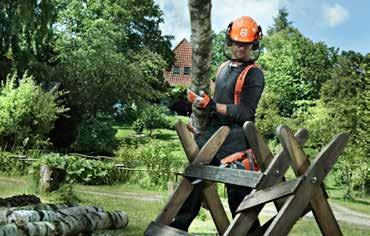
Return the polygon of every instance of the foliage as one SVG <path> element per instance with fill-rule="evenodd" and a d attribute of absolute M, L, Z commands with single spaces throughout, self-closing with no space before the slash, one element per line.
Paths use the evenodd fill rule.
<path fill-rule="evenodd" d="M 319 98 L 319 92 L 323 83 L 331 78 L 331 75 L 336 58 L 336 52 L 333 48 L 329 48 L 322 42 L 315 43 L 305 37 L 296 29 L 290 27 L 264 38 L 263 43 L 265 48 L 264 52 L 261 56 L 259 61 L 264 70 L 266 81 L 266 87 L 278 95 L 277 99 L 280 116 L 289 117 L 299 108 L 297 101 L 304 100 L 314 100 Z"/>
<path fill-rule="evenodd" d="M 172 143 L 150 140 L 149 143 L 144 146 L 139 150 L 138 159 L 139 163 L 143 166 L 148 170 L 147 174 L 150 180 L 150 186 L 159 186 L 163 188 L 167 188 L 167 183 L 171 178 L 174 174 L 173 172 L 179 171 L 179 170 L 183 163 L 180 159 L 172 153 L 174 148 L 174 144 Z M 142 184 L 146 184 L 145 180 Z"/>
<path fill-rule="evenodd" d="M 19 145 L 24 148 L 37 147 L 45 145 L 49 131 L 52 129 L 55 121 L 59 116 L 67 110 L 64 106 L 59 104 L 60 103 L 59 99 L 62 93 L 52 90 L 49 92 L 44 91 L 43 89 L 34 82 L 33 77 L 28 75 L 25 73 L 21 79 L 18 82 L 16 73 L 11 76 L 9 76 L 6 82 L 1 85 L 0 90 L 0 145 L 10 147 Z"/>
<path fill-rule="evenodd" d="M 138 183 L 142 186 L 147 188 L 151 188 L 155 186 L 165 189 L 169 180 L 173 180 L 174 172 L 179 171 L 183 164 L 182 158 L 174 151 L 178 144 L 173 142 L 156 140 L 158 139 L 148 139 L 139 141 L 136 145 L 123 145 L 116 153 L 115 163 L 121 164 L 126 168 L 148 170 L 143 172 L 139 171 L 121 170 L 122 179 Z"/>
<path fill-rule="evenodd" d="M 76 141 L 73 147 L 76 151 L 84 153 L 106 154 L 111 155 L 117 146 L 117 142 L 115 138 L 117 131 L 113 126 L 115 122 L 113 118 L 106 114 L 99 113 L 96 117 L 85 117 L 85 118 L 80 125 Z"/>
<path fill-rule="evenodd" d="M 6 72 L 10 73 L 10 68 L 15 67 L 22 74 L 25 70 L 29 70 L 31 74 L 41 81 L 44 76 L 46 69 L 49 65 L 54 54 L 53 45 L 54 40 L 52 27 L 56 19 L 56 9 L 53 0 L 38 0 L 24 1 L 17 0 L 13 1 L 0 1 L 0 27 L 1 31 L 0 38 L 1 45 L 0 50 L 0 65 L 5 65 L 3 69 L 0 66 L 0 81 L 6 79 Z"/>
<path fill-rule="evenodd" d="M 134 1 L 126 1 L 112 2 L 107 0 L 83 2 L 75 0 L 73 1 L 57 1 L 60 8 L 58 20 L 63 26 L 59 28 L 57 45 L 59 64 L 58 66 L 62 81 L 66 87 L 70 91 L 69 102 L 73 108 L 77 109 L 83 114 L 95 115 L 98 111 L 113 114 L 113 105 L 119 102 L 126 104 L 140 101 L 157 99 L 160 94 L 159 90 L 164 86 L 162 74 L 166 64 L 162 56 L 167 55 L 170 50 L 170 44 L 166 37 L 162 36 L 158 26 L 162 19 L 162 14 L 158 6 L 150 0 L 143 1 L 139 4 Z"/>
<path fill-rule="evenodd" d="M 281 8 L 280 10 L 279 8 L 278 15 L 275 17 L 273 17 L 274 21 L 274 23 L 272 27 L 269 27 L 268 31 L 267 29 L 267 34 L 270 35 L 292 27 L 292 21 L 291 23 L 288 19 L 288 12 L 286 8 Z"/>
<path fill-rule="evenodd" d="M 284 124 L 286 119 L 279 115 L 278 103 L 277 95 L 273 92 L 266 89 L 262 96 L 257 109 L 256 114 L 256 125 L 260 131 L 263 136 L 267 139 L 272 139 L 276 137 L 275 132 L 276 126 L 280 124 Z"/>
<path fill-rule="evenodd" d="M 216 73 L 218 68 L 223 62 L 227 60 L 227 59 L 224 55 L 224 46 L 226 38 L 226 31 L 224 30 L 217 33 L 213 33 L 212 38 L 212 51 L 211 70 L 211 79 L 215 80 Z"/>
<path fill-rule="evenodd" d="M 64 169 L 67 171 L 67 183 L 79 183 L 91 185 L 112 184 L 119 180 L 119 174 L 113 163 L 109 163 L 101 161 L 93 160 L 89 160 L 73 156 L 63 156 L 54 153 L 50 153 L 42 156 L 38 161 L 33 164 L 33 173 L 36 177 L 38 179 L 40 167 L 42 165 L 47 165 L 56 167 Z"/>
<path fill-rule="evenodd" d="M 21 168 L 22 168 L 22 164 L 10 153 L 6 152 L 0 150 L 0 172 L 3 172 L 8 174 L 9 175 L 13 173 L 18 173 Z"/>
<path fill-rule="evenodd" d="M 138 134 L 142 134 L 144 130 L 145 126 L 145 124 L 142 118 L 137 118 L 139 119 L 136 119 L 132 126 L 133 130 Z"/>
<path fill-rule="evenodd" d="M 154 129 L 161 128 L 167 128 L 168 124 L 165 115 L 168 111 L 168 109 L 162 106 L 152 104 L 154 105 L 146 105 L 143 107 L 141 112 L 138 118 L 134 123 L 134 128 L 139 134 L 143 126 L 146 130 L 149 130 L 149 136 L 151 136 Z"/>
<path fill-rule="evenodd" d="M 187 97 L 187 86 L 181 85 L 177 85 L 171 87 L 167 89 L 166 96 L 161 100 L 161 104 L 166 106 L 170 108 L 171 112 L 175 114 L 181 115 L 185 116 L 190 114 L 191 112 L 191 103 L 188 102 Z"/>
<path fill-rule="evenodd" d="M 337 179 L 337 183 L 347 185 L 347 197 L 351 197 L 351 192 L 352 188 L 358 188 L 369 191 L 369 177 L 370 175 L 368 155 L 369 151 L 369 142 L 368 135 L 370 131 L 367 124 L 370 122 L 369 117 L 369 108 L 370 104 L 369 85 L 370 75 L 369 77 L 370 59 L 369 55 L 365 56 L 348 52 L 344 52 L 339 57 L 336 73 L 334 74 L 332 79 L 328 80 L 322 87 L 321 94 L 321 98 L 315 102 L 315 106 L 312 106 L 305 111 L 297 112 L 293 116 L 295 125 L 304 125 L 310 132 L 309 148 L 316 152 L 327 143 L 336 133 L 345 132 L 351 136 L 345 152 L 341 158 L 335 168 Z"/>

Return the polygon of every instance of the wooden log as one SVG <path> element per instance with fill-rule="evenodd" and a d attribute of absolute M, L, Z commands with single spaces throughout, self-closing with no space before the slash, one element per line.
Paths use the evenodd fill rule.
<path fill-rule="evenodd" d="M 327 201 L 322 193 L 315 192 L 315 189 L 320 189 L 321 183 L 339 156 L 343 151 L 348 139 L 348 136 L 344 134 L 339 134 L 321 151 L 314 161 L 304 173 L 305 179 L 299 187 L 294 195 L 290 196 L 266 232 L 267 235 L 287 235 L 294 224 L 302 214 L 306 207 L 310 202 L 314 212 L 317 214 L 318 218 L 316 218 L 324 235 L 342 235 L 341 231 L 331 211 L 325 212 L 320 210 L 311 199 L 315 194 L 321 195 L 321 200 Z M 301 166 L 296 166 L 298 173 L 303 172 L 305 167 L 304 154 L 300 147 L 297 144 L 290 131 L 287 127 L 283 127 L 281 134 L 279 137 L 284 142 L 284 146 L 292 156 L 295 164 L 301 164 Z"/>
<path fill-rule="evenodd" d="M 41 203 L 40 198 L 36 197 L 38 196 L 31 195 L 21 194 L 23 195 L 18 195 L 5 198 L 0 198 L 0 206 L 9 207 L 20 207 L 24 206 L 37 204 Z"/>
<path fill-rule="evenodd" d="M 185 178 L 180 181 L 180 183 L 173 194 L 171 196 L 167 204 L 155 220 L 155 222 L 165 225 L 169 225 L 180 209 L 192 191 L 193 189 L 193 185 Z"/>
<path fill-rule="evenodd" d="M 151 222 L 151 223 L 148 227 L 144 233 L 145 236 L 158 236 L 162 235 L 169 236 L 190 236 L 193 234 L 190 234 L 184 231 L 164 225 L 160 224 L 156 222 Z"/>
<path fill-rule="evenodd" d="M 218 151 L 228 135 L 230 131 L 230 128 L 226 126 L 222 126 L 214 133 L 201 149 L 192 163 L 195 164 L 208 164 L 211 162 L 215 155 Z"/>
<path fill-rule="evenodd" d="M 96 230 L 109 229 L 116 229 L 125 228 L 128 224 L 128 216 L 126 212 L 120 211 L 115 211 L 113 212 L 93 212 L 85 214 L 79 215 L 73 215 L 64 217 L 59 220 L 55 222 L 56 228 L 56 235 L 67 236 L 77 235 L 80 233 L 87 233 L 92 232 Z"/>
<path fill-rule="evenodd" d="M 219 234 L 223 234 L 229 225 L 230 223 L 217 191 L 216 186 L 217 185 L 206 182 L 204 185 L 203 196 L 210 212 Z M 191 134 L 186 126 L 183 122 L 179 121 L 176 125 L 176 130 L 181 142 L 189 162 L 192 162 L 199 152 L 199 148 L 194 139 L 192 134 Z"/>
<path fill-rule="evenodd" d="M 304 184 L 299 187 L 295 195 L 290 195 L 282 208 L 278 213 L 273 221 L 267 230 L 266 229 L 265 235 L 283 236 L 287 235 L 296 221 L 301 215 L 305 207 L 308 203 L 310 199 L 311 195 L 306 192 L 312 190 L 312 186 L 308 182 L 304 182 Z"/>
<path fill-rule="evenodd" d="M 193 185 L 186 179 L 182 179 L 178 187 L 174 193 L 170 198 L 168 203 L 156 219 L 155 222 L 165 225 L 169 225 L 172 221 L 189 195 L 193 189 Z M 193 163 L 200 163 L 209 164 L 226 138 L 229 133 L 230 128 L 223 126 L 216 131 L 199 152 L 194 159 Z"/>
<path fill-rule="evenodd" d="M 246 137 L 256 157 L 258 165 L 259 165 L 261 170 L 264 171 L 266 170 L 273 158 L 273 156 L 262 136 L 252 121 L 248 121 L 243 125 L 243 129 Z"/>
<path fill-rule="evenodd" d="M 270 202 L 279 198 L 285 197 L 285 196 L 293 194 L 299 185 L 302 181 L 303 177 L 299 177 L 299 178 L 288 181 L 256 192 L 252 194 L 247 196 L 239 206 L 237 210 L 237 212 L 243 211 L 256 206 Z"/>
<path fill-rule="evenodd" d="M 188 157 L 189 162 L 192 162 L 198 153 L 199 151 L 199 149 L 192 135 L 189 131 L 185 124 L 181 121 L 178 121 L 175 126 L 175 128 L 181 143 L 185 152 L 187 159 Z"/>
<path fill-rule="evenodd" d="M 44 165 L 40 167 L 40 191 L 43 192 L 50 192 L 58 189 L 60 185 L 64 180 L 66 176 L 66 171 L 63 169 L 51 166 L 46 166 Z"/>
<path fill-rule="evenodd" d="M 196 164 L 189 164 L 182 175 L 189 177 L 193 177 L 207 180 L 216 182 L 227 183 L 241 186 L 245 186 L 255 188 L 257 184 L 263 176 L 263 173 L 251 171 L 241 170 L 243 169 L 222 168 L 214 166 L 208 166 Z"/>
<path fill-rule="evenodd" d="M 18 221 L 28 222 L 45 221 L 50 221 L 57 220 L 67 215 L 78 215 L 93 212 L 103 212 L 103 209 L 101 208 L 90 206 L 82 207 L 75 207 L 67 208 L 55 211 L 37 210 L 18 210 L 10 212 L 10 214 L 6 215 L 5 218 L 0 219 L 0 226 L 1 224 L 5 224 L 12 223 Z"/>
<path fill-rule="evenodd" d="M 206 181 L 205 186 L 203 190 L 203 195 L 205 200 L 207 204 L 213 220 L 220 235 L 224 235 L 223 234 L 227 229 L 230 223 L 227 217 L 226 213 L 219 196 L 216 188 L 216 184 L 211 182 Z"/>
<path fill-rule="evenodd" d="M 16 235 L 39 236 L 70 236 L 77 235 L 81 233 L 90 233 L 96 230 L 125 228 L 128 223 L 128 218 L 127 213 L 120 211 L 114 212 L 92 212 L 79 215 L 65 216 L 55 221 L 49 222 L 45 221 L 37 222 L 22 222 L 22 221 L 5 225 L 0 227 L 0 236 Z"/>
<path fill-rule="evenodd" d="M 265 144 L 263 138 L 259 132 L 255 132 L 257 129 L 252 122 L 246 122 L 243 127 L 243 128 L 248 140 L 254 139 L 254 141 L 250 143 L 253 150 L 264 148 L 255 155 L 260 155 L 260 159 L 263 161 L 266 160 L 265 164 L 267 164 L 265 171 L 266 176 L 262 178 L 261 182 L 257 185 L 257 189 L 262 189 L 266 188 L 283 181 L 283 177 L 285 173 L 289 166 L 289 161 L 288 153 L 284 150 L 283 150 L 269 162 L 267 160 L 270 160 L 269 156 L 271 152 L 269 150 L 267 144 Z M 233 236 L 246 235 L 253 224 L 258 217 L 259 212 L 262 210 L 262 206 L 258 206 L 246 212 L 239 212 L 231 223 L 224 235 L 231 235 Z M 308 138 L 308 132 L 304 129 L 300 129 L 295 135 L 302 146 L 306 142 Z M 276 207 L 280 209 L 280 206 Z"/>
<path fill-rule="evenodd" d="M 20 207 L 13 207 L 8 209 L 6 209 L 11 211 L 20 210 L 41 210 L 54 211 L 67 208 L 73 207 L 77 207 L 80 206 L 76 203 L 58 203 L 50 204 L 52 203 L 46 204 L 44 204 L 40 203 L 40 204 L 24 206 Z"/>
<path fill-rule="evenodd" d="M 309 177 L 320 183 L 329 171 L 336 160 L 336 159 L 343 151 L 348 139 L 348 136 L 343 134 L 338 135 L 321 151 L 315 159 L 313 165 L 309 166 L 309 160 L 297 143 L 292 134 L 289 128 L 285 126 L 281 126 L 279 129 L 278 136 L 285 148 L 290 154 L 293 160 L 292 165 L 296 175 L 304 175 L 306 172 L 313 173 L 313 176 Z M 316 221 L 323 235 L 343 235 L 328 202 L 326 198 L 327 195 L 322 185 L 319 185 L 314 187 L 312 197 L 310 204 Z M 315 169 L 321 169 L 323 173 L 316 173 Z M 327 166 L 327 168 L 320 168 L 323 166 Z"/>
<path fill-rule="evenodd" d="M 7 216 L 11 215 L 12 213 L 16 211 L 32 210 L 41 211 L 39 210 L 51 211 L 55 211 L 67 208 L 73 207 L 77 207 L 78 205 L 73 203 L 69 203 L 63 204 L 65 203 L 61 203 L 57 204 L 39 204 L 26 206 L 20 207 L 14 207 L 2 210 L 0 210 L 0 225 L 5 223 L 9 220 L 7 220 Z"/>
<path fill-rule="evenodd" d="M 210 83 L 211 61 L 212 38 L 211 21 L 211 0 L 205 0 L 201 1 L 195 0 L 189 0 L 188 3 L 190 19 L 191 29 L 192 60 L 191 81 L 191 89 L 198 94 L 202 90 L 210 95 Z M 199 109 L 197 110 L 193 104 L 192 122 L 194 127 L 199 130 L 206 130 L 209 120 L 209 113 Z"/>

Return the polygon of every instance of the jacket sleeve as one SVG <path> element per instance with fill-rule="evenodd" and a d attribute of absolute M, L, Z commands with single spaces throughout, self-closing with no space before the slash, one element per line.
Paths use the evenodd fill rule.
<path fill-rule="evenodd" d="M 227 107 L 226 115 L 233 119 L 236 123 L 243 124 L 247 121 L 254 121 L 256 109 L 264 88 L 265 82 L 264 76 L 262 72 L 259 68 L 252 68 L 248 73 L 246 78 L 245 83 L 241 92 L 240 100 L 240 104 L 230 104 L 226 105 Z"/>

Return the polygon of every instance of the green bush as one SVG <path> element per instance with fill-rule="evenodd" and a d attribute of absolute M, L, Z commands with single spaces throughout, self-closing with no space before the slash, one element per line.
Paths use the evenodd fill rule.
<path fill-rule="evenodd" d="M 140 118 L 139 118 L 137 119 L 136 119 L 132 126 L 133 130 L 138 134 L 142 134 L 144 130 L 145 126 L 145 125 L 144 121 Z"/>
<path fill-rule="evenodd" d="M 189 122 L 189 117 L 185 116 L 183 116 L 175 115 L 177 116 L 169 115 L 167 117 L 166 115 L 167 124 L 167 128 L 173 130 L 175 130 L 175 126 L 178 121 L 181 120 L 183 123 L 188 124 Z"/>
<path fill-rule="evenodd" d="M 85 118 L 80 125 L 78 132 L 77 138 L 74 145 L 74 149 L 78 152 L 86 153 L 105 154 L 111 155 L 117 146 L 117 142 L 115 137 L 117 130 L 113 127 L 114 123 L 114 120 L 111 116 L 99 113 L 94 117 L 90 118 Z"/>
<path fill-rule="evenodd" d="M 152 140 L 140 149 L 137 157 L 141 165 L 145 167 L 149 171 L 146 173 L 149 177 L 151 185 L 159 186 L 163 189 L 167 187 L 167 182 L 174 176 L 174 172 L 179 171 L 183 165 L 183 160 L 177 156 L 172 152 L 175 148 L 173 143 L 166 142 L 160 141 Z"/>
<path fill-rule="evenodd" d="M 16 172 L 17 174 L 21 168 L 20 164 L 16 158 L 11 153 L 5 152 L 0 151 L 0 172 L 3 172 L 9 174 L 9 175 Z"/>
<path fill-rule="evenodd" d="M 90 160 L 73 156 L 61 155 L 55 153 L 51 153 L 42 156 L 38 161 L 33 164 L 33 169 L 32 171 L 38 180 L 39 176 L 40 165 L 47 165 L 56 167 L 64 169 L 67 171 L 67 183 L 78 183 L 91 185 L 112 184 L 120 179 L 118 170 L 117 170 L 112 162 L 106 162 L 95 160 Z"/>
<path fill-rule="evenodd" d="M 143 125 L 145 129 L 149 130 L 149 136 L 151 136 L 152 132 L 154 129 L 163 128 L 168 128 L 168 123 L 166 119 L 166 113 L 168 113 L 168 109 L 164 107 L 159 105 L 152 104 L 150 105 L 146 105 L 143 107 L 141 112 L 138 118 L 134 123 L 135 131 L 140 131 L 141 125 Z"/>
<path fill-rule="evenodd" d="M 11 147 L 18 147 L 31 148 L 44 147 L 47 143 L 47 135 L 53 127 L 56 119 L 67 110 L 67 109 L 58 103 L 58 100 L 63 93 L 55 91 L 46 92 L 34 82 L 33 78 L 25 73 L 19 81 L 16 72 L 12 76 L 8 76 L 7 80 L 0 85 L 0 145 L 8 148 Z"/>

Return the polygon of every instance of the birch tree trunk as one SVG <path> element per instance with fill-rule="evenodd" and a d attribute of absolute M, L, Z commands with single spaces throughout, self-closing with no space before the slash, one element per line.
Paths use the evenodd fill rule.
<path fill-rule="evenodd" d="M 59 219 L 67 215 L 77 215 L 89 213 L 94 212 L 103 212 L 103 209 L 101 208 L 90 206 L 82 207 L 75 207 L 67 208 L 55 211 L 35 210 L 19 210 L 13 211 L 1 216 L 5 218 L 0 218 L 0 225 L 3 224 L 13 223 L 19 221 L 26 222 L 49 221 L 54 221 Z"/>
<path fill-rule="evenodd" d="M 212 43 L 211 34 L 211 0 L 189 0 L 188 4 L 189 8 L 191 24 L 191 34 L 192 56 L 192 82 L 190 89 L 194 91 L 198 94 L 202 90 L 208 94 L 210 94 L 210 76 L 211 54 Z M 193 126 L 200 131 L 204 130 L 208 122 L 208 114 L 198 110 L 193 106 L 193 113 L 192 117 L 193 121 Z"/>
<path fill-rule="evenodd" d="M 0 236 L 18 235 L 23 236 L 23 235 L 32 236 L 73 236 L 77 235 L 81 233 L 88 233 L 96 230 L 109 229 L 114 229 L 125 228 L 128 223 L 128 218 L 127 213 L 120 211 L 116 211 L 114 212 L 95 212 L 78 215 L 67 216 L 60 218 L 60 220 L 49 222 L 44 221 L 40 222 L 19 222 L 5 225 L 0 227 Z"/>

